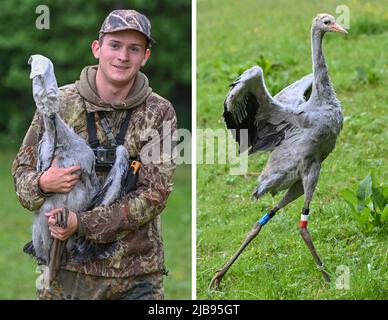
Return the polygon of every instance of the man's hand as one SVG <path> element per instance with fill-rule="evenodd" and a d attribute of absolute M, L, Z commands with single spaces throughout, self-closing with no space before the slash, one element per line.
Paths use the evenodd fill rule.
<path fill-rule="evenodd" d="M 63 209 L 64 208 L 56 208 L 44 214 L 48 217 L 48 222 L 50 233 L 51 231 L 51 236 L 57 239 L 61 240 L 65 240 L 68 238 L 77 231 L 78 227 L 78 223 L 76 214 L 74 212 L 70 211 L 69 212 L 66 229 L 55 225 L 57 220 L 55 215 L 59 214 Z"/>
<path fill-rule="evenodd" d="M 54 192 L 55 193 L 66 193 L 72 190 L 74 186 L 75 186 L 79 179 L 79 174 L 74 173 L 78 170 L 80 170 L 80 166 L 74 166 L 66 168 L 61 168 L 57 167 L 57 161 L 58 160 L 54 159 L 51 167 L 46 171 L 42 174 L 39 180 L 39 186 L 42 191 L 46 193 Z"/>

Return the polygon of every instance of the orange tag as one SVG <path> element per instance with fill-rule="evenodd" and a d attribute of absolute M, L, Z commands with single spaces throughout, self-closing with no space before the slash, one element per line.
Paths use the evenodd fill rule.
<path fill-rule="evenodd" d="M 130 167 L 133 168 L 133 171 L 135 175 L 141 167 L 142 166 L 141 162 L 135 160 L 131 163 Z"/>

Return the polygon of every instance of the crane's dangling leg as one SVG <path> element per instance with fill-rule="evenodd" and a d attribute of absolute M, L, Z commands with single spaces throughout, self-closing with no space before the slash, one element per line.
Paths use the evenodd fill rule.
<path fill-rule="evenodd" d="M 56 277 L 59 271 L 61 263 L 62 255 L 64 251 L 67 240 L 61 240 L 54 238 L 50 250 L 48 269 L 49 285 L 51 285 L 53 281 Z M 67 223 L 69 214 L 69 210 L 65 207 L 63 210 L 58 212 L 56 216 L 56 225 L 63 228 L 67 228 Z"/>
<path fill-rule="evenodd" d="M 309 232 L 307 228 L 308 219 L 310 203 L 318 181 L 320 169 L 320 163 L 313 163 L 309 168 L 307 173 L 303 179 L 303 185 L 305 196 L 304 207 L 302 211 L 301 219 L 300 224 L 300 233 L 304 241 L 309 249 L 315 260 L 317 264 L 319 269 L 322 273 L 326 282 L 330 282 L 330 277 L 324 269 L 323 263 L 318 255 L 314 246 Z"/>
<path fill-rule="evenodd" d="M 291 186 L 281 201 L 268 213 L 263 216 L 259 221 L 255 223 L 253 227 L 240 247 L 232 257 L 222 269 L 218 271 L 211 281 L 209 285 L 209 289 L 214 286 L 218 288 L 223 277 L 228 270 L 237 259 L 242 252 L 248 245 L 258 234 L 263 226 L 275 215 L 277 211 L 284 207 L 291 202 L 295 200 L 303 194 L 303 189 L 301 181 L 297 181 L 292 187 Z"/>

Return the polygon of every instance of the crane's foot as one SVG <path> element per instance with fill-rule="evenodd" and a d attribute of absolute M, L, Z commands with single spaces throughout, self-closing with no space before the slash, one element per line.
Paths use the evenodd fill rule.
<path fill-rule="evenodd" d="M 209 285 L 209 290 L 213 287 L 217 288 L 218 290 L 221 281 L 223 277 L 225 274 L 236 260 L 249 243 L 255 238 L 260 231 L 263 225 L 275 214 L 275 210 L 271 210 L 269 213 L 262 217 L 259 221 L 255 223 L 242 244 L 232 257 L 222 269 L 218 271 L 214 277 L 212 279 Z"/>
<path fill-rule="evenodd" d="M 218 290 L 220 285 L 220 283 L 225 273 L 226 272 L 222 269 L 221 271 L 220 269 L 212 279 L 208 287 L 208 289 L 213 289 L 213 288 Z"/>
<path fill-rule="evenodd" d="M 304 227 L 301 227 L 300 232 L 301 235 L 306 244 L 314 258 L 316 262 L 318 268 L 322 273 L 325 280 L 328 284 L 330 282 L 330 278 L 328 274 L 324 269 L 324 266 L 318 254 L 317 253 L 312 241 L 311 237 L 305 224 Z"/>
<path fill-rule="evenodd" d="M 329 274 L 324 270 L 324 266 L 322 265 L 323 266 L 318 266 L 319 270 L 321 271 L 326 282 L 329 283 L 331 282 Z"/>

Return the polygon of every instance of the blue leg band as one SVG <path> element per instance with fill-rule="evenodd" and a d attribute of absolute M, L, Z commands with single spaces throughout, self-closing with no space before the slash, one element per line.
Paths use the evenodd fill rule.
<path fill-rule="evenodd" d="M 265 225 L 271 218 L 271 217 L 268 213 L 266 214 L 258 221 L 261 225 Z"/>

